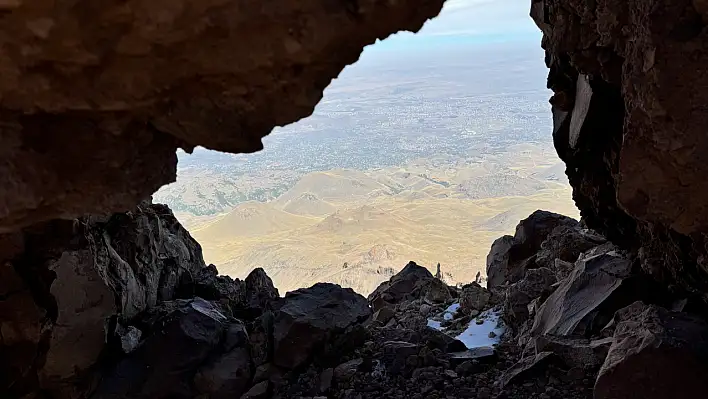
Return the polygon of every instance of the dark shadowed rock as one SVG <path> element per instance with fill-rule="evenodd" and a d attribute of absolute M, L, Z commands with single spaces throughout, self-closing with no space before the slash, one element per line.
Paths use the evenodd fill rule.
<path fill-rule="evenodd" d="M 538 299 L 539 302 L 543 302 L 551 291 L 551 286 L 556 282 L 556 278 L 553 272 L 545 267 L 527 270 L 523 279 L 513 284 L 508 288 L 504 304 L 505 311 L 509 320 L 516 324 L 526 321 L 529 317 L 529 304 L 534 300 Z"/>
<path fill-rule="evenodd" d="M 434 303 L 444 303 L 449 302 L 452 298 L 450 291 L 445 283 L 439 279 L 435 278 L 435 279 L 429 281 L 427 285 L 424 289 L 425 290 L 424 299 L 429 302 Z"/>
<path fill-rule="evenodd" d="M 266 311 L 251 324 L 251 328 L 249 336 L 252 360 L 255 366 L 259 366 L 272 361 L 274 344 L 273 337 L 274 315 L 271 311 Z"/>
<path fill-rule="evenodd" d="M 221 343 L 230 322 L 217 305 L 198 298 L 193 300 L 179 300 L 172 302 L 166 302 L 155 308 L 141 322 L 149 331 L 149 335 L 139 349 L 119 363 L 103 380 L 97 389 L 96 398 L 158 398 L 183 397 L 194 395 L 191 382 L 196 371 L 210 359 L 224 352 Z M 235 362 L 239 364 L 238 357 Z"/>
<path fill-rule="evenodd" d="M 357 373 L 358 369 L 363 363 L 363 359 L 357 358 L 341 364 L 334 368 L 333 374 L 335 381 L 339 383 L 348 381 Z"/>
<path fill-rule="evenodd" d="M 595 399 L 661 398 L 686 397 L 703 397 L 708 390 L 708 325 L 703 319 L 684 313 L 672 312 L 660 307 L 637 302 L 617 312 L 616 317 L 617 325 L 614 335 L 614 340 L 596 381 L 594 395 Z"/>
<path fill-rule="evenodd" d="M 511 383 L 524 378 L 526 375 L 538 372 L 542 372 L 545 367 L 553 360 L 553 352 L 540 352 L 538 354 L 523 358 L 502 374 L 498 382 L 501 387 L 505 387 Z"/>
<path fill-rule="evenodd" d="M 405 300 L 418 298 L 422 296 L 427 292 L 427 288 L 436 280 L 427 268 L 418 265 L 414 262 L 409 262 L 402 270 L 387 281 L 381 284 L 367 297 L 375 312 L 384 306 L 397 304 Z"/>
<path fill-rule="evenodd" d="M 578 258 L 580 254 L 589 250 L 607 241 L 602 237 L 587 231 L 582 230 L 579 225 L 574 226 L 572 225 L 563 224 L 552 230 L 552 231 L 543 242 L 537 254 L 536 263 L 539 267 L 546 267 L 554 271 L 555 260 L 559 259 L 563 261 L 574 263 Z"/>
<path fill-rule="evenodd" d="M 561 226 L 578 227 L 579 223 L 576 220 L 566 216 L 542 210 L 537 210 L 517 225 L 514 236 L 515 244 L 515 248 L 512 252 L 514 258 L 518 259 L 527 257 L 538 251 L 541 247 L 541 245 L 556 227 Z"/>
<path fill-rule="evenodd" d="M 246 306 L 251 309 L 268 309 L 270 302 L 279 298 L 279 292 L 275 287 L 272 280 L 262 268 L 256 268 L 249 273 L 245 280 L 246 296 Z"/>
<path fill-rule="evenodd" d="M 503 285 L 508 279 L 510 250 L 514 243 L 514 237 L 509 235 L 505 235 L 494 241 L 492 245 L 486 261 L 487 287 L 489 289 Z"/>
<path fill-rule="evenodd" d="M 576 220 L 565 216 L 545 211 L 537 210 L 517 225 L 514 236 L 503 236 L 495 241 L 487 258 L 487 273 L 488 277 L 487 288 L 491 289 L 502 285 L 506 282 L 514 283 L 523 278 L 526 270 L 536 267 L 536 253 L 541 249 L 541 245 L 556 227 L 563 226 L 571 228 L 578 228 L 579 224 Z"/>
<path fill-rule="evenodd" d="M 282 305 L 275 315 L 274 326 L 274 363 L 285 368 L 295 368 L 301 365 L 311 357 L 321 347 L 351 326 L 364 320 L 371 315 L 371 311 L 365 298 L 357 294 L 351 289 L 344 289 L 337 285 L 326 283 L 319 283 L 311 287 L 287 293 Z"/>
<path fill-rule="evenodd" d="M 576 337 L 563 337 L 546 335 L 535 338 L 534 343 L 536 353 L 545 352 L 551 352 L 558 356 L 568 367 L 587 368 L 593 369 L 602 365 L 606 357 L 611 344 L 613 340 L 609 338 L 594 339 L 594 340 Z"/>
<path fill-rule="evenodd" d="M 196 296 L 209 300 L 224 300 L 232 306 L 236 308 L 244 306 L 245 300 L 245 287 L 244 282 L 237 279 L 235 280 L 228 276 L 219 275 L 216 266 L 211 264 L 206 267 L 199 269 L 193 274 L 187 273 L 183 274 L 181 284 L 178 295 L 183 298 L 189 298 Z"/>
<path fill-rule="evenodd" d="M 251 360 L 248 346 L 240 346 L 232 349 L 228 352 L 216 357 L 198 370 L 194 378 L 194 384 L 197 392 L 209 395 L 210 398 L 219 399 L 229 399 L 240 396 L 248 387 L 248 385 L 251 380 Z"/>
<path fill-rule="evenodd" d="M 460 309 L 463 313 L 468 314 L 475 310 L 480 312 L 495 304 L 493 293 L 476 283 L 472 283 L 464 286 L 463 287 L 459 297 Z"/>
<path fill-rule="evenodd" d="M 391 341 L 383 343 L 382 354 L 382 360 L 383 362 L 391 373 L 396 374 L 401 373 L 406 367 L 408 358 L 412 356 L 417 356 L 419 352 L 419 347 L 416 345 L 408 342 L 398 341 Z"/>
<path fill-rule="evenodd" d="M 619 252 L 613 250 L 608 252 L 590 256 L 583 256 L 576 263 L 575 268 L 569 277 L 561 282 L 559 286 L 541 306 L 535 318 L 532 330 L 532 335 L 567 335 L 572 334 L 585 317 L 589 315 L 609 298 L 631 274 L 631 261 Z"/>
<path fill-rule="evenodd" d="M 246 393 L 241 396 L 241 399 L 267 399 L 269 396 L 270 385 L 269 381 L 261 381 L 249 389 Z"/>

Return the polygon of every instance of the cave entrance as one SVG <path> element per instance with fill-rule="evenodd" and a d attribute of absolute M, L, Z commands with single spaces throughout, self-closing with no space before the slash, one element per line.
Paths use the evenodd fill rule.
<path fill-rule="evenodd" d="M 485 273 L 485 260 L 491 244 L 499 236 L 512 233 L 516 223 L 539 208 L 577 217 L 563 167 L 552 146 L 552 125 L 540 33 L 528 15 L 528 0 L 500 2 L 481 0 L 449 0 L 438 18 L 428 22 L 418 34 L 400 33 L 371 46 L 329 86 L 312 116 L 273 132 L 264 139 L 265 150 L 254 154 L 233 155 L 197 149 L 193 155 L 180 154 L 177 182 L 158 191 L 154 200 L 167 203 L 202 245 L 206 262 L 215 264 L 222 273 L 243 279 L 254 267 L 263 267 L 282 292 L 324 281 L 341 284 L 366 295 L 412 260 L 436 272 L 439 263 L 442 278 L 449 284 L 466 283 Z"/>

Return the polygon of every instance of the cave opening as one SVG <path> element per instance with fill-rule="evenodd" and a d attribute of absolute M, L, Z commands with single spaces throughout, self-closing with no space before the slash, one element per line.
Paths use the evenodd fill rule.
<path fill-rule="evenodd" d="M 436 274 L 439 263 L 442 278 L 452 286 L 486 278 L 486 257 L 493 241 L 503 234 L 513 234 L 517 222 L 539 208 L 578 218 L 562 163 L 555 152 L 551 138 L 552 124 L 540 32 L 530 17 L 528 1 L 517 0 L 500 4 L 481 0 L 449 0 L 438 17 L 427 22 L 419 33 L 399 33 L 367 47 L 357 62 L 346 68 L 328 87 L 312 116 L 274 131 L 263 139 L 264 150 L 253 154 L 232 155 L 198 149 L 191 155 L 180 153 L 177 182 L 162 188 L 154 195 L 154 201 L 168 204 L 203 248 L 206 262 L 215 264 L 221 273 L 244 279 L 253 268 L 262 267 L 281 291 L 289 291 L 324 281 L 336 283 L 367 295 L 412 259 Z"/>

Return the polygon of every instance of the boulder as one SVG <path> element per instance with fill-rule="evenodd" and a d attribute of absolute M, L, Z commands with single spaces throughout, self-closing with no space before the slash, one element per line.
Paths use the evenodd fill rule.
<path fill-rule="evenodd" d="M 214 399 L 229 399 L 240 396 L 248 387 L 251 380 L 251 361 L 248 345 L 234 347 L 228 352 L 216 357 L 200 368 L 197 372 L 194 378 L 194 384 L 198 393 L 205 394 Z M 247 344 L 247 340 L 243 343 Z"/>
<path fill-rule="evenodd" d="M 486 261 L 487 287 L 489 289 L 501 286 L 508 280 L 510 251 L 515 242 L 513 236 L 505 235 L 494 241 L 492 245 Z"/>
<path fill-rule="evenodd" d="M 612 342 L 612 338 L 590 339 L 575 337 L 563 337 L 546 335 L 534 338 L 534 344 L 536 353 L 547 352 L 552 352 L 557 356 L 570 368 L 583 368 L 595 369 L 601 366 L 605 360 L 609 349 Z"/>
<path fill-rule="evenodd" d="M 381 284 L 369 295 L 368 299 L 375 312 L 383 307 L 397 304 L 406 300 L 416 299 L 424 296 L 427 292 L 428 287 L 436 281 L 432 274 L 424 267 L 418 265 L 414 262 L 409 262 L 400 272 L 393 276 L 387 281 Z"/>
<path fill-rule="evenodd" d="M 425 287 L 425 292 L 424 299 L 431 303 L 437 304 L 449 302 L 452 298 L 450 291 L 447 285 L 441 280 L 436 278 L 428 282 L 427 287 Z"/>
<path fill-rule="evenodd" d="M 555 228 L 559 226 L 578 227 L 579 222 L 569 217 L 547 211 L 537 210 L 517 225 L 514 236 L 514 247 L 512 250 L 512 259 L 520 259 L 528 257 L 535 253 L 540 249 L 542 244 Z"/>
<path fill-rule="evenodd" d="M 274 315 L 271 311 L 266 311 L 254 321 L 251 325 L 249 336 L 251 350 L 251 354 L 253 362 L 256 367 L 269 362 L 272 361 L 274 346 L 273 335 L 274 319 Z"/>
<path fill-rule="evenodd" d="M 550 334 L 563 336 L 572 334 L 581 324 L 586 325 L 591 321 L 592 312 L 605 303 L 630 275 L 631 271 L 631 261 L 618 251 L 612 250 L 604 253 L 581 256 L 577 262 L 573 271 L 558 287 L 541 306 L 537 312 L 531 332 L 534 336 Z M 618 308 L 610 306 L 605 306 L 605 312 L 612 314 Z"/>
<path fill-rule="evenodd" d="M 535 355 L 523 358 L 516 363 L 502 374 L 497 382 L 502 388 L 514 382 L 525 378 L 528 374 L 532 374 L 538 372 L 542 372 L 544 368 L 548 366 L 553 360 L 553 353 L 547 351 L 545 352 L 541 352 Z"/>
<path fill-rule="evenodd" d="M 606 242 L 604 238 L 586 230 L 581 229 L 579 225 L 574 226 L 572 225 L 563 224 L 553 229 L 544 241 L 543 241 L 537 254 L 536 261 L 537 266 L 544 267 L 554 270 L 555 260 L 559 259 L 562 261 L 574 263 L 578 258 L 580 254 Z"/>
<path fill-rule="evenodd" d="M 507 320 L 516 324 L 522 323 L 528 319 L 530 314 L 529 309 L 529 305 L 532 301 L 537 300 L 542 303 L 552 290 L 551 287 L 556 281 L 555 275 L 551 269 L 544 267 L 536 269 L 528 269 L 523 279 L 513 284 L 508 288 L 505 299 L 504 308 L 507 316 Z"/>
<path fill-rule="evenodd" d="M 395 313 L 391 307 L 385 306 L 373 313 L 372 317 L 372 321 L 379 323 L 381 325 L 385 325 L 393 318 Z"/>
<path fill-rule="evenodd" d="M 197 298 L 193 300 L 180 300 L 163 303 L 152 309 L 140 322 L 147 331 L 147 338 L 139 348 L 117 364 L 115 368 L 105 375 L 98 386 L 94 398 L 155 398 L 188 397 L 197 396 L 191 385 L 194 376 L 200 368 L 212 361 L 218 363 L 222 358 L 229 367 L 234 366 L 245 367 L 240 360 L 247 352 L 243 346 L 238 346 L 227 352 L 223 342 L 230 324 L 236 322 L 227 318 L 217 304 Z M 201 370 L 206 372 L 213 371 L 212 379 L 214 388 L 222 382 L 225 388 L 232 386 L 227 375 L 230 371 L 215 366 Z M 233 343 L 238 344 L 238 338 Z M 221 357 L 225 353 L 226 358 Z"/>
<path fill-rule="evenodd" d="M 190 298 L 196 296 L 209 300 L 215 300 L 226 301 L 233 308 L 237 309 L 243 307 L 246 301 L 245 296 L 245 285 L 243 281 L 226 276 L 219 275 L 216 266 L 210 264 L 208 266 L 198 270 L 194 274 L 188 273 L 183 274 L 178 296 L 182 298 Z"/>
<path fill-rule="evenodd" d="M 460 304 L 460 311 L 466 314 L 470 314 L 474 310 L 481 312 L 491 305 L 493 305 L 492 301 L 493 293 L 476 283 L 471 283 L 462 287 L 459 300 Z"/>
<path fill-rule="evenodd" d="M 351 289 L 344 289 L 337 285 L 326 283 L 318 283 L 311 287 L 287 293 L 282 305 L 275 315 L 273 335 L 274 339 L 274 363 L 279 366 L 292 369 L 302 365 L 319 349 L 354 324 L 362 322 L 371 315 L 371 311 L 365 298 L 357 294 Z"/>
<path fill-rule="evenodd" d="M 104 220 L 88 218 L 86 236 L 94 258 L 96 272 L 105 278 L 105 284 L 115 292 L 118 310 L 123 321 L 131 319 L 139 313 L 156 305 L 161 301 L 167 301 L 176 298 L 185 274 L 193 276 L 199 274 L 202 269 L 206 267 L 203 260 L 201 247 L 179 223 L 167 206 L 145 201 L 133 211 L 113 215 Z"/>
<path fill-rule="evenodd" d="M 406 368 L 407 364 L 408 358 L 413 356 L 417 356 L 420 348 L 416 345 L 409 342 L 397 341 L 388 341 L 383 344 L 382 351 L 382 359 L 383 363 L 390 372 L 394 374 L 399 374 Z"/>
<path fill-rule="evenodd" d="M 363 363 L 363 359 L 357 358 L 341 364 L 334 368 L 333 375 L 335 382 L 340 383 L 348 381 L 356 374 L 359 368 Z"/>
<path fill-rule="evenodd" d="M 270 302 L 275 300 L 280 297 L 278 290 L 275 287 L 272 280 L 262 268 L 254 268 L 245 279 L 245 285 L 246 307 L 256 313 L 260 312 L 264 309 L 270 309 Z"/>
<path fill-rule="evenodd" d="M 496 240 L 493 244 L 487 258 L 487 288 L 492 289 L 502 285 L 506 282 L 514 283 L 524 277 L 525 270 L 536 267 L 536 253 L 541 249 L 541 245 L 556 227 L 563 226 L 574 228 L 579 228 L 579 223 L 574 219 L 550 212 L 537 210 L 517 225 L 514 236 L 504 236 Z"/>
<path fill-rule="evenodd" d="M 267 399 L 269 396 L 270 385 L 269 381 L 261 381 L 249 389 L 246 393 L 241 396 L 241 399 Z"/>
<path fill-rule="evenodd" d="M 594 399 L 656 398 L 691 397 L 704 397 L 708 388 L 708 324 L 701 318 L 681 312 L 673 312 L 657 306 L 637 302 L 617 312 L 615 320 L 617 324 L 609 352 L 596 380 L 594 392 Z"/>

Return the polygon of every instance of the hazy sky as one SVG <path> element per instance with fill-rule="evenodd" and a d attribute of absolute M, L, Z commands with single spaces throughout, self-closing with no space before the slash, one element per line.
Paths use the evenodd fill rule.
<path fill-rule="evenodd" d="M 384 50 L 412 46 L 423 46 L 427 44 L 437 44 L 448 42 L 466 42 L 527 41 L 532 40 L 540 42 L 541 34 L 529 16 L 530 0 L 448 0 L 439 16 L 427 22 L 420 32 L 414 35 L 408 32 L 404 32 L 394 35 L 370 48 L 374 50 Z"/>

